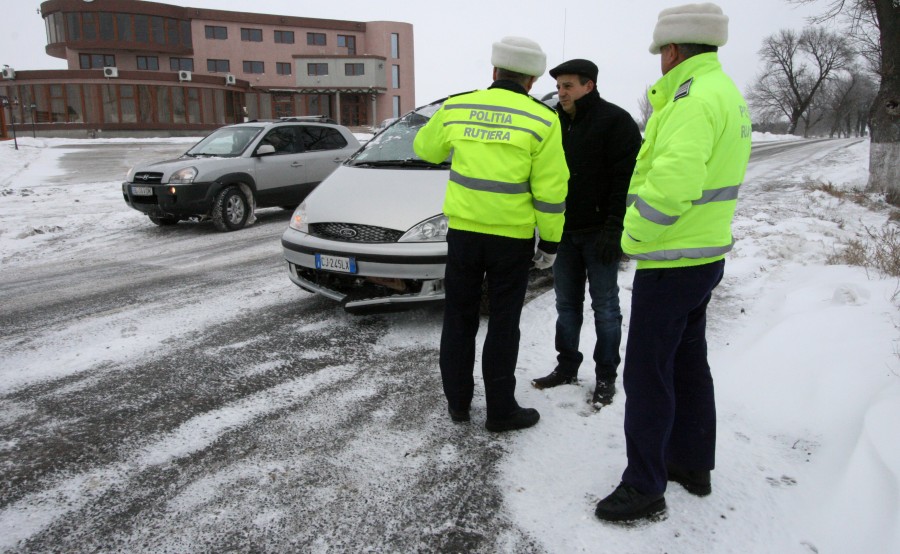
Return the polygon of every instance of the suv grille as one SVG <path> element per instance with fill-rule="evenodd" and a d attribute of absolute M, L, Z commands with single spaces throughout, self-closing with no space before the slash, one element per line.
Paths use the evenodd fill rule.
<path fill-rule="evenodd" d="M 400 231 L 378 227 L 345 223 L 316 223 L 310 225 L 311 234 L 317 237 L 346 242 L 379 243 L 395 243 L 404 233 Z"/>
<path fill-rule="evenodd" d="M 142 184 L 146 183 L 149 184 L 157 184 L 161 183 L 163 173 L 159 172 L 138 172 L 134 174 L 133 183 Z"/>

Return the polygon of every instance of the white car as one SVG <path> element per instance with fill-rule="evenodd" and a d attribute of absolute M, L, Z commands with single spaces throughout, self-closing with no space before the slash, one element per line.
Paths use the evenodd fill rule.
<path fill-rule="evenodd" d="M 380 132 L 317 187 L 295 211 L 282 239 L 283 251 L 291 281 L 303 289 L 338 301 L 351 313 L 390 309 L 444 301 L 443 281 L 447 254 L 447 219 L 442 213 L 443 198 L 449 174 L 449 159 L 440 164 L 429 163 L 415 155 L 412 145 L 417 132 L 439 108 L 442 100 L 410 112 Z"/>

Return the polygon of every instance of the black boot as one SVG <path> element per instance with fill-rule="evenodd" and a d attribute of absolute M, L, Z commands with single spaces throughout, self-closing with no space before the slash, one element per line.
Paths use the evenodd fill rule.
<path fill-rule="evenodd" d="M 532 385 L 538 389 L 546 389 L 565 384 L 573 384 L 577 383 L 577 376 L 562 373 L 557 370 L 555 370 L 544 377 L 532 380 Z"/>
<path fill-rule="evenodd" d="M 670 463 L 667 466 L 668 480 L 680 484 L 688 492 L 693 495 L 702 497 L 711 494 L 711 472 L 707 470 L 684 470 Z"/>
<path fill-rule="evenodd" d="M 611 404 L 616 391 L 615 384 L 615 378 L 608 380 L 598 379 L 593 393 L 591 402 L 595 407 L 599 408 L 603 406 L 607 406 Z"/>
<path fill-rule="evenodd" d="M 461 423 L 470 421 L 470 416 L 469 409 L 461 410 L 456 410 L 448 406 L 448 412 L 453 422 Z"/>
<path fill-rule="evenodd" d="M 486 429 L 493 432 L 502 432 L 527 428 L 535 425 L 540 420 L 540 415 L 537 410 L 530 408 L 522 408 L 520 407 L 505 418 L 501 419 L 488 419 L 485 424 Z"/>
<path fill-rule="evenodd" d="M 634 488 L 621 482 L 618 487 L 609 495 L 597 504 L 595 514 L 601 520 L 617 522 L 624 522 L 642 519 L 654 519 L 665 511 L 666 505 L 663 494 L 651 495 L 644 495 Z"/>

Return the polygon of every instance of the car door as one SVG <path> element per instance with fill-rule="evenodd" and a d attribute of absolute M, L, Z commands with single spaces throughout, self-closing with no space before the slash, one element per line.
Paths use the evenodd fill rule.
<path fill-rule="evenodd" d="M 322 181 L 336 169 L 352 152 L 348 147 L 348 142 L 341 133 L 335 128 L 323 125 L 301 125 L 298 130 L 304 146 L 307 171 L 306 177 L 312 188 Z"/>
<path fill-rule="evenodd" d="M 297 131 L 297 126 L 281 125 L 268 131 L 256 147 L 269 144 L 275 148 L 275 152 L 256 157 L 255 163 L 255 176 L 257 192 L 257 205 L 262 206 L 281 206 L 288 207 L 298 205 L 311 189 L 308 185 L 308 169 L 305 159 L 304 148 Z"/>

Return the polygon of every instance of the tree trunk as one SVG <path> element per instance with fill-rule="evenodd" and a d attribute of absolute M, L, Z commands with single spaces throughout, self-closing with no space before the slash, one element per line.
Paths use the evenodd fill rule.
<path fill-rule="evenodd" d="M 789 120 L 789 125 L 787 131 L 787 135 L 793 135 L 797 128 L 799 121 L 801 117 L 801 113 L 795 110 L 791 114 Z"/>
<path fill-rule="evenodd" d="M 868 190 L 885 192 L 887 201 L 894 205 L 900 205 L 900 66 L 900 6 L 893 0 L 874 0 L 880 31 L 880 43 L 882 51 L 881 66 L 881 82 L 879 90 L 870 112 L 871 137 Z"/>

